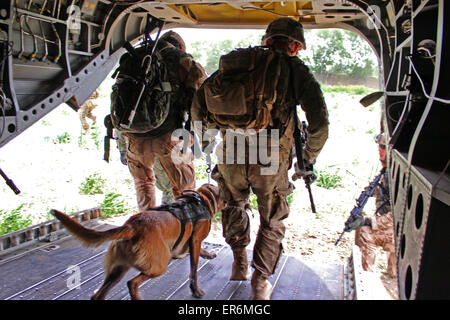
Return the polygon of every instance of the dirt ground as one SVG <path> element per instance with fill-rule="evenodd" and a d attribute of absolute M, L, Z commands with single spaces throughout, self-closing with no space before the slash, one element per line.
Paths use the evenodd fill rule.
<path fill-rule="evenodd" d="M 53 208 L 69 212 L 73 212 L 98 206 L 104 200 L 104 194 L 88 195 L 81 195 L 78 189 L 88 175 L 98 172 L 106 181 L 106 193 L 111 191 L 121 194 L 126 203 L 127 213 L 110 221 L 122 221 L 128 216 L 137 212 L 133 182 L 127 167 L 121 164 L 114 140 L 111 144 L 111 161 L 107 164 L 103 159 L 103 137 L 105 133 L 103 125 L 103 118 L 109 111 L 109 94 L 112 80 L 107 79 L 100 88 L 100 97 L 96 102 L 100 105 L 93 111 L 97 118 L 97 123 L 88 133 L 83 135 L 78 115 L 67 104 L 57 108 L 0 150 L 0 167 L 16 184 L 22 192 L 17 196 L 2 182 L 0 182 L 0 210 L 11 210 L 23 203 L 22 215 L 31 215 L 35 224 L 49 219 L 48 211 Z M 351 254 L 355 233 L 346 233 L 337 247 L 334 244 L 342 230 L 345 222 L 360 193 L 381 168 L 378 159 L 377 147 L 374 140 L 379 128 L 380 111 L 378 105 L 365 109 L 358 104 L 359 96 L 352 96 L 342 93 L 327 93 L 326 98 L 330 116 L 330 137 L 316 164 L 317 169 L 340 175 L 342 179 L 340 186 L 333 189 L 325 189 L 313 184 L 312 189 L 318 213 L 314 214 L 310 209 L 308 194 L 302 181 L 296 181 L 290 216 L 285 221 L 287 228 L 284 244 L 285 254 L 293 255 L 305 260 L 313 260 L 317 262 L 344 264 Z M 392 299 L 396 298 L 396 280 L 389 277 L 386 272 L 386 255 L 380 250 L 375 268 L 388 291 L 392 293 Z M 223 243 L 221 224 L 215 221 L 207 241 L 219 243 Z M 259 222 L 258 212 L 251 213 L 252 239 L 254 241 Z M 71 136 L 70 143 L 55 143 L 64 132 Z M 374 212 L 374 202 L 372 198 L 366 206 L 365 211 L 368 215 Z M 196 182 L 199 186 L 205 180 Z M 162 195 L 158 191 L 157 198 Z"/>

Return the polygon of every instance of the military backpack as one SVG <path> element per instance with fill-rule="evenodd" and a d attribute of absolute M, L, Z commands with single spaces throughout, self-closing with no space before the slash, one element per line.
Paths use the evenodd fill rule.
<path fill-rule="evenodd" d="M 140 46 L 133 51 L 127 53 L 122 56 L 119 62 L 119 66 L 113 74 L 113 78 L 117 77 L 116 81 L 112 88 L 111 99 L 111 121 L 114 127 L 120 131 L 133 135 L 138 134 L 147 133 L 157 128 L 163 124 L 169 113 L 171 100 L 172 88 L 169 78 L 169 74 L 168 67 L 162 58 L 160 52 L 162 48 L 158 47 L 151 56 L 150 52 L 151 50 L 145 46 Z M 173 46 L 164 42 L 163 44 L 167 46 Z"/>
<path fill-rule="evenodd" d="M 279 57 L 275 51 L 267 47 L 258 46 L 241 49 L 236 49 L 220 58 L 219 69 L 204 84 L 206 106 L 213 121 L 221 128 L 244 129 L 253 129 L 257 131 L 268 127 L 272 124 L 271 111 L 277 97 L 276 90 L 280 73 L 280 66 Z"/>

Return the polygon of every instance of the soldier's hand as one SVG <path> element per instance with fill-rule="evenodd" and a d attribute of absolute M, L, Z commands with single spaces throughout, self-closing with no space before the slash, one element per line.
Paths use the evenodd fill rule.
<path fill-rule="evenodd" d="M 355 219 L 350 220 L 352 221 L 347 221 L 345 224 L 345 230 L 349 232 L 360 228 L 364 226 L 371 226 L 371 223 L 370 218 L 366 217 L 365 219 L 363 216 L 359 216 Z"/>
<path fill-rule="evenodd" d="M 304 171 L 298 167 L 298 163 L 297 161 L 294 165 L 295 172 L 292 177 L 293 181 L 295 181 L 300 178 L 304 179 L 306 183 L 310 184 L 314 182 L 317 178 L 313 171 L 313 165 L 310 163 L 305 163 L 304 167 Z"/>
<path fill-rule="evenodd" d="M 120 151 L 120 160 L 123 165 L 127 165 L 127 152 L 125 151 Z"/>

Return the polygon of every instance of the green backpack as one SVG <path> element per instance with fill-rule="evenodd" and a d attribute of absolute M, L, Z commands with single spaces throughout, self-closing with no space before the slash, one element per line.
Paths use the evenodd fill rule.
<path fill-rule="evenodd" d="M 234 50 L 220 58 L 219 69 L 204 83 L 205 99 L 210 118 L 215 124 L 222 128 L 243 129 L 253 129 L 257 131 L 269 127 L 272 123 L 271 111 L 277 98 L 277 86 L 280 74 L 280 61 L 276 52 L 270 48 L 258 46 Z"/>
<path fill-rule="evenodd" d="M 113 77 L 116 81 L 112 88 L 111 99 L 111 121 L 114 127 L 122 132 L 128 133 L 132 135 L 137 134 L 147 133 L 157 128 L 163 124 L 169 113 L 171 100 L 172 88 L 169 78 L 169 72 L 166 64 L 163 60 L 159 51 L 168 46 L 173 45 L 163 42 L 163 48 L 158 47 L 150 58 L 151 62 L 146 73 L 151 50 L 144 46 L 134 49 L 134 55 L 129 52 L 123 55 L 119 62 L 119 66 L 114 73 Z"/>

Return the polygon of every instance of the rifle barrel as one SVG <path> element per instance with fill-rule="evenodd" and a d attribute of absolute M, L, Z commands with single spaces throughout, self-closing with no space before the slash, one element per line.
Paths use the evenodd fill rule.
<path fill-rule="evenodd" d="M 340 235 L 336 242 L 335 241 L 335 246 L 337 246 L 337 245 L 340 241 L 346 231 L 344 230 Z"/>
<path fill-rule="evenodd" d="M 310 202 L 311 206 L 311 209 L 313 213 L 317 213 L 316 210 L 316 209 L 312 193 L 310 184 L 309 184 L 305 182 L 305 185 L 308 191 L 309 195 Z"/>
<path fill-rule="evenodd" d="M 4 172 L 0 169 L 0 175 L 2 176 L 6 183 L 13 191 L 16 195 L 21 193 L 21 192 L 17 187 L 12 180 L 8 178 Z"/>

